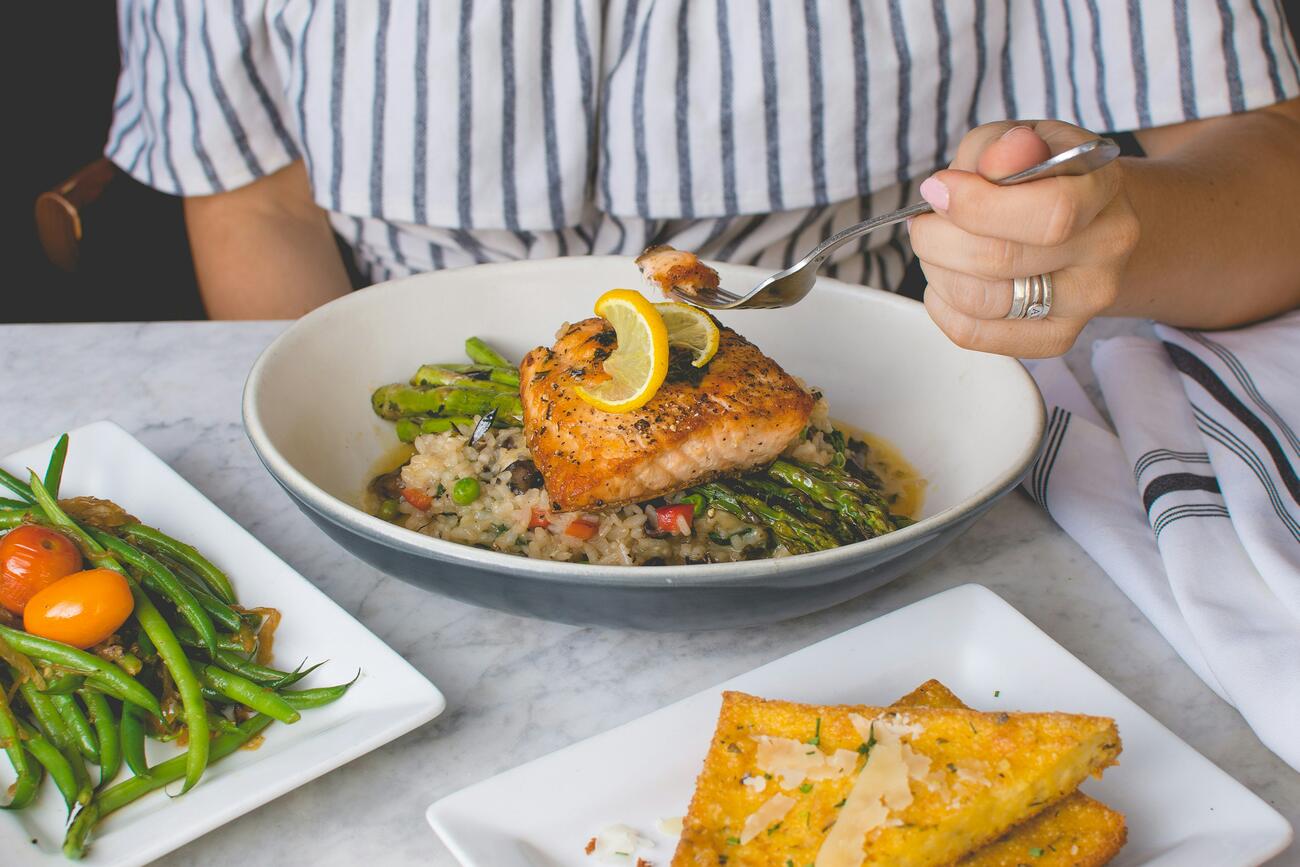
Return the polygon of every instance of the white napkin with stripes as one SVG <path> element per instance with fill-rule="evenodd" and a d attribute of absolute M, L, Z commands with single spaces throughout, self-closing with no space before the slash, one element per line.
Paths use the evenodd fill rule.
<path fill-rule="evenodd" d="M 1236 707 L 1268 748 L 1300 771 L 1300 504 L 1300 438 L 1300 310 L 1262 324 L 1227 332 L 1189 332 L 1157 325 L 1157 340 L 1124 336 L 1097 343 L 1092 361 L 1115 429 L 1101 419 L 1064 363 L 1058 359 L 1035 363 L 1032 368 L 1050 411 L 1046 449 L 1024 483 L 1027 490 L 1115 581 L 1191 667 L 1218 694 Z"/>

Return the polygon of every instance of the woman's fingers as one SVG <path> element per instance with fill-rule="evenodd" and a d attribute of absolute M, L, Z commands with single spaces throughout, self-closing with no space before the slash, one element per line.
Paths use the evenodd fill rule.
<path fill-rule="evenodd" d="M 1078 252 L 1073 243 L 1052 247 L 1036 246 L 1003 239 L 971 234 L 939 215 L 926 215 L 913 220 L 909 228 L 912 250 L 922 262 L 992 280 L 1023 276 L 1054 271 L 1078 260 Z"/>
<path fill-rule="evenodd" d="M 922 268 L 927 278 L 927 290 L 936 293 L 952 308 L 972 318 L 994 320 L 1004 318 L 1011 309 L 1014 282 L 1010 279 L 987 279 L 924 262 Z M 1088 318 L 1097 314 L 1111 294 L 1101 274 L 1089 270 L 1069 268 L 1038 273 L 1051 273 L 1053 287 L 1052 316 L 1065 319 Z"/>
<path fill-rule="evenodd" d="M 921 184 L 920 193 L 941 215 L 971 234 L 1042 246 L 1053 246 L 1065 243 L 1093 220 L 1114 197 L 1119 185 L 1119 168 L 1111 165 L 1085 175 L 1047 178 L 1007 187 L 998 186 L 975 173 L 951 170 L 937 172 Z"/>
<path fill-rule="evenodd" d="M 1050 357 L 1063 354 L 1070 349 L 1087 320 L 1058 318 L 1054 316 L 1039 320 L 980 319 L 969 315 L 951 305 L 931 286 L 925 291 L 924 302 L 930 316 L 940 328 L 956 345 L 967 349 L 1026 358 Z"/>

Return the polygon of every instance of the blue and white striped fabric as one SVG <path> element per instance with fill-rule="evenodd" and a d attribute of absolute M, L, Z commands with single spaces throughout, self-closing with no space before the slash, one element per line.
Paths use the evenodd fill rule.
<path fill-rule="evenodd" d="M 1300 745 L 1294 734 L 1300 714 L 1300 440 L 1300 391 L 1295 387 L 1294 350 L 1300 343 L 1300 310 L 1254 326 L 1223 332 L 1192 332 L 1156 325 L 1157 340 L 1123 336 L 1102 342 L 1094 348 L 1093 363 L 1115 430 L 1100 419 L 1061 360 L 1038 361 L 1032 370 L 1052 411 L 1043 454 L 1024 485 L 1062 527 L 1094 558 L 1206 684 L 1237 708 L 1267 746 L 1300 771 Z"/>
<path fill-rule="evenodd" d="M 372 279 L 477 262 L 583 253 L 630 253 L 664 241 L 717 258 L 778 266 L 843 226 L 915 199 L 914 184 L 949 161 L 964 132 L 980 123 L 1014 117 L 1056 117 L 1099 131 L 1131 130 L 1255 108 L 1300 94 L 1300 66 L 1276 0 L 531 0 L 227 0 L 119 0 L 122 70 L 106 155 L 138 180 L 171 194 L 202 195 L 236 188 L 303 158 L 316 197 Z M 909 256 L 904 235 L 872 234 L 862 247 L 843 249 L 832 270 L 841 277 L 887 287 L 897 284 Z"/>

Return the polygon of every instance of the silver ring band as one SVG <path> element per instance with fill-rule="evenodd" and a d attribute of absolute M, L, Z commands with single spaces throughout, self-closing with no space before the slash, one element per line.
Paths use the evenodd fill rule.
<path fill-rule="evenodd" d="M 1050 274 L 1042 274 L 1029 277 L 1017 277 L 1012 280 L 1012 300 L 1011 307 L 1005 318 L 1009 320 L 1038 320 L 1048 316 L 1053 302 L 1053 282 Z"/>

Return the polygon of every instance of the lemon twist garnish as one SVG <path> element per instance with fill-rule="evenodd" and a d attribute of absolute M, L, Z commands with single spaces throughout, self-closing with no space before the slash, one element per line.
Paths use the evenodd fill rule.
<path fill-rule="evenodd" d="M 714 356 L 718 350 L 720 338 L 720 330 L 711 316 L 697 307 L 679 302 L 661 302 L 653 305 L 663 318 L 668 332 L 668 341 L 670 348 L 684 348 L 693 351 L 692 367 L 703 368 Z"/>
<path fill-rule="evenodd" d="M 603 294 L 595 303 L 595 313 L 610 323 L 617 337 L 617 346 L 604 363 L 604 370 L 611 378 L 590 387 L 579 385 L 575 387 L 576 394 L 584 401 L 606 412 L 623 413 L 638 409 L 654 397 L 667 376 L 669 357 L 669 335 L 664 319 L 659 310 L 639 293 L 628 289 L 614 289 Z"/>

